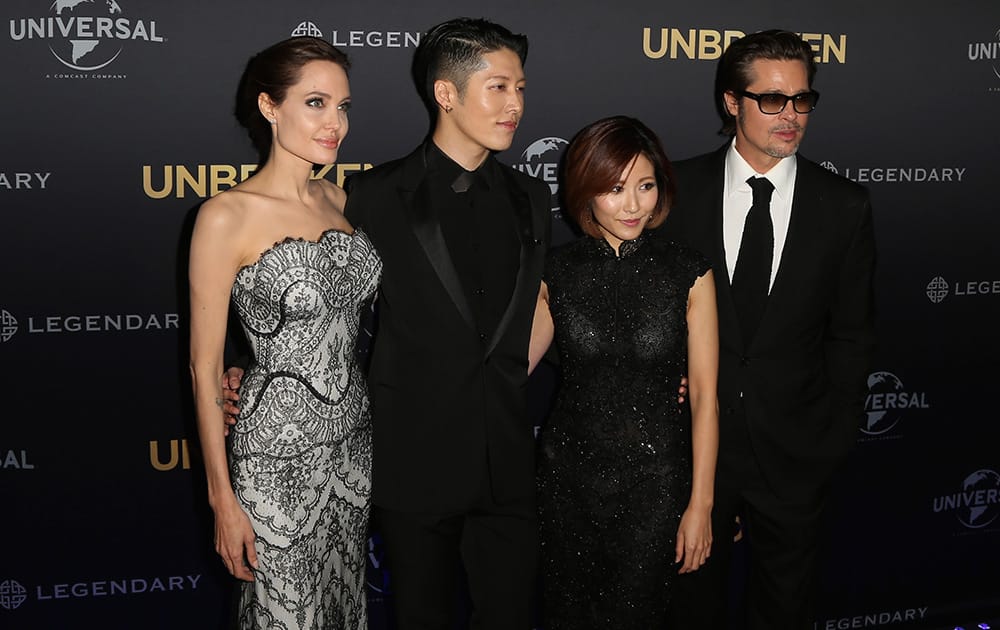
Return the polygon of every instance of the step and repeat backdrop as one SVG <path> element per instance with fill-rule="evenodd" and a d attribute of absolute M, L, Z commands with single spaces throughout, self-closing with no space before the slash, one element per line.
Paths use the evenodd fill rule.
<path fill-rule="evenodd" d="M 427 27 L 460 14 L 493 19 L 529 36 L 527 111 L 514 143 L 499 159 L 550 183 L 556 241 L 572 238 L 559 210 L 556 173 L 561 153 L 577 129 L 600 117 L 619 113 L 639 117 L 660 134 L 671 158 L 684 158 L 721 145 L 711 92 L 716 62 L 725 45 L 745 33 L 777 26 L 800 33 L 815 49 L 821 98 L 801 153 L 872 190 L 877 234 L 879 349 L 855 451 L 834 489 L 817 629 L 900 627 L 1000 610 L 1000 451 L 996 394 L 1000 371 L 1000 193 L 1000 4 L 991 1 L 840 3 L 627 0 L 623 2 L 519 1 L 461 5 L 440 0 L 343 2 L 88 0 L 4 0 L 0 9 L 0 122 L 0 546 L 0 627 L 14 629 L 85 628 L 222 628 L 230 612 L 232 584 L 214 551 L 192 409 L 186 357 L 186 250 L 193 217 L 201 201 L 245 179 L 255 167 L 252 147 L 231 114 L 238 77 L 249 55 L 288 35 L 320 35 L 353 58 L 351 129 L 337 164 L 318 173 L 333 181 L 407 153 L 427 132 L 427 119 L 408 76 L 412 53 Z M 392 586 L 377 534 L 369 544 L 370 627 L 389 630 Z M 541 424 L 555 377 L 544 371 L 532 385 L 534 413 Z"/>

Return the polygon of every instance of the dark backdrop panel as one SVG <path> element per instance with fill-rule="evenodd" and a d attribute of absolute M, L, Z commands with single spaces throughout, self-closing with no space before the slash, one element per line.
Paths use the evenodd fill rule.
<path fill-rule="evenodd" d="M 427 120 L 408 76 L 414 42 L 427 27 L 456 14 L 444 1 L 343 3 L 201 2 L 4 0 L 0 51 L 7 86 L 0 104 L 5 130 L 0 162 L 0 364 L 3 368 L 0 433 L 0 627 L 221 628 L 232 587 L 211 547 L 211 516 L 206 506 L 186 369 L 185 249 L 193 213 L 203 199 L 241 179 L 255 157 L 231 113 L 236 82 L 248 55 L 295 32 L 318 34 L 343 47 L 353 58 L 351 130 L 331 179 L 407 153 L 427 132 Z M 722 142 L 710 94 L 718 51 L 730 32 L 780 27 L 803 33 L 823 60 L 814 86 L 823 94 L 802 152 L 829 168 L 870 187 L 876 216 L 880 347 L 857 449 L 837 480 L 829 512 L 827 562 L 816 628 L 874 627 L 959 618 L 1000 608 L 1000 478 L 994 398 L 1000 298 L 996 148 L 1000 147 L 1000 4 L 965 0 L 927 8 L 896 0 L 856 7 L 854 3 L 666 3 L 644 0 L 614 4 L 559 1 L 466 5 L 462 12 L 499 21 L 531 38 L 527 113 L 513 146 L 500 159 L 551 183 L 564 145 L 583 124 L 612 113 L 639 116 L 660 134 L 672 158 L 711 150 Z M 373 539 L 370 572 L 373 628 L 389 628 L 384 608 L 391 593 L 377 538 Z M 532 415 L 542 424 L 557 374 L 544 368 L 532 385 Z M 123 38 L 101 39 L 69 19 L 113 17 Z M 552 197 L 557 241 L 573 238 Z"/>

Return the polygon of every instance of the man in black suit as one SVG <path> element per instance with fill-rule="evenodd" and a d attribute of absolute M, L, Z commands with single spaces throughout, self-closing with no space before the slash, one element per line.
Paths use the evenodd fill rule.
<path fill-rule="evenodd" d="M 675 164 L 679 195 L 662 235 L 687 241 L 708 256 L 716 270 L 720 336 L 720 445 L 713 521 L 714 537 L 712 556 L 702 570 L 678 580 L 678 628 L 726 628 L 726 596 L 735 520 L 738 515 L 745 526 L 749 556 L 747 627 L 757 630 L 810 629 L 821 518 L 829 481 L 855 438 L 863 406 L 874 341 L 872 285 L 875 251 L 871 212 L 867 190 L 795 154 L 819 95 L 811 89 L 815 68 L 811 47 L 790 31 L 766 31 L 735 40 L 720 60 L 715 93 L 726 133 L 735 138 L 717 151 Z"/>
<path fill-rule="evenodd" d="M 384 538 L 399 629 L 452 629 L 459 583 L 459 561 L 464 567 L 473 606 L 471 628 L 530 629 L 537 549 L 534 483 L 533 429 L 526 410 L 528 341 L 550 230 L 548 186 L 496 161 L 491 153 L 509 148 L 524 108 L 526 38 L 485 20 L 457 19 L 433 27 L 422 39 L 413 64 L 414 78 L 434 121 L 432 135 L 408 156 L 354 176 L 348 183 L 347 219 L 370 236 L 384 263 L 378 300 L 378 320 L 369 379 L 374 427 L 373 497 L 376 525 Z"/>

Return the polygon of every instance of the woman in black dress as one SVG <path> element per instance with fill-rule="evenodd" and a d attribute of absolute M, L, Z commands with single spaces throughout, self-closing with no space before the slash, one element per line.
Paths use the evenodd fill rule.
<path fill-rule="evenodd" d="M 555 337 L 563 376 L 555 407 L 540 437 L 539 490 L 545 629 L 662 628 L 666 621 L 672 575 L 697 570 L 710 553 L 714 472 L 718 439 L 717 373 L 718 341 L 714 283 L 709 263 L 699 252 L 645 233 L 663 222 L 674 194 L 670 165 L 655 135 L 637 119 L 615 117 L 598 121 L 580 131 L 567 149 L 563 184 L 565 207 L 587 236 L 552 251 L 548 259 L 533 330 L 530 360 L 532 368 Z M 677 392 L 683 375 L 688 377 L 689 404 L 679 402 Z"/>

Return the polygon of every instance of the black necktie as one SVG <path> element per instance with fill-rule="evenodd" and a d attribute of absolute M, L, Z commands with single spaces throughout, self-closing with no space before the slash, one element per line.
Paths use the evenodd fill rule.
<path fill-rule="evenodd" d="M 465 193 L 474 185 L 476 172 L 472 171 L 463 170 L 450 186 L 455 193 Z"/>
<path fill-rule="evenodd" d="M 770 198 L 775 186 L 766 178 L 751 177 L 747 181 L 753 192 L 752 205 L 746 217 L 740 248 L 732 282 L 733 297 L 739 318 L 745 344 L 749 344 L 759 325 L 768 296 L 774 247 L 773 226 L 770 214 Z"/>

